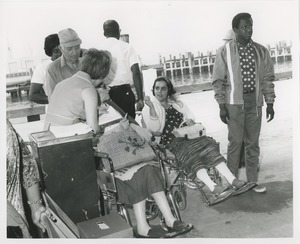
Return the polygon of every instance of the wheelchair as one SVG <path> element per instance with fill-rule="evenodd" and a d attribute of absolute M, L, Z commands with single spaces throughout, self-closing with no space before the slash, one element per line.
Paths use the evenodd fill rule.
<path fill-rule="evenodd" d="M 121 203 L 118 199 L 118 191 L 116 183 L 116 178 L 115 174 L 119 171 L 114 169 L 114 164 L 109 154 L 100 151 L 94 146 L 94 155 L 96 164 L 97 178 L 98 184 L 101 190 L 103 197 L 104 203 L 102 206 L 103 210 L 102 213 L 107 214 L 115 208 L 118 214 L 123 217 L 126 222 L 134 229 L 133 224 L 129 212 L 134 207 Z M 174 198 L 174 194 L 178 194 L 174 190 L 170 190 L 167 180 L 168 180 L 167 172 L 164 163 L 164 161 L 160 152 L 158 145 L 150 143 L 151 146 L 155 154 L 155 158 L 154 161 L 156 161 L 160 169 L 163 179 L 166 197 L 167 199 L 173 215 L 177 220 L 181 221 L 180 213 L 178 207 Z M 146 199 L 146 217 L 148 222 L 153 220 L 158 219 L 159 225 L 162 229 L 164 238 L 171 238 L 188 232 L 194 227 L 190 226 L 182 232 L 175 232 L 169 233 L 167 227 L 166 222 L 160 210 L 153 199 Z"/>
<path fill-rule="evenodd" d="M 158 145 L 157 147 L 160 152 L 163 163 L 164 173 L 167 177 L 166 181 L 168 184 L 166 187 L 171 191 L 174 197 L 176 206 L 180 210 L 184 210 L 187 205 L 187 198 L 186 188 L 193 190 L 198 189 L 202 196 L 205 202 L 210 206 L 214 205 L 223 201 L 227 199 L 231 196 L 239 195 L 251 189 L 254 185 L 250 183 L 247 184 L 238 190 L 234 190 L 220 174 L 214 167 L 208 169 L 208 174 L 211 179 L 217 184 L 226 185 L 227 183 L 228 186 L 222 194 L 217 197 L 211 192 L 205 184 L 196 178 L 191 180 L 180 166 L 181 164 L 179 160 L 168 150 L 162 145 Z M 199 136 L 206 135 L 206 129 L 203 125 L 203 128 L 199 132 Z M 136 115 L 141 116 L 141 126 L 146 127 L 143 122 L 142 113 L 139 113 Z M 218 150 L 220 150 L 219 143 L 218 144 Z"/>
<path fill-rule="evenodd" d="M 103 205 L 104 209 L 104 214 L 109 214 L 113 209 L 115 207 L 118 214 L 134 229 L 132 221 L 129 212 L 132 206 L 124 204 L 118 201 L 118 190 L 116 185 L 115 176 L 115 172 L 112 160 L 107 153 L 104 153 L 95 151 L 94 155 L 96 159 L 97 178 L 98 184 L 100 188 L 103 195 L 104 203 Z M 167 226 L 164 218 L 158 207 L 153 199 L 147 199 L 146 204 L 146 217 L 148 222 L 158 218 L 159 224 L 166 233 L 164 233 L 163 237 L 168 238 L 172 238 L 182 234 L 186 233 L 192 229 L 191 227 L 183 232 L 179 232 L 167 233 Z M 181 216 L 173 195 L 173 192 L 166 188 L 167 184 L 166 180 L 167 176 L 165 173 L 163 163 L 160 157 L 159 153 L 157 153 L 155 147 L 154 150 L 156 153 L 156 159 L 158 163 L 164 180 L 165 186 L 165 193 L 170 206 L 172 212 L 174 216 L 177 220 L 181 221 Z"/>

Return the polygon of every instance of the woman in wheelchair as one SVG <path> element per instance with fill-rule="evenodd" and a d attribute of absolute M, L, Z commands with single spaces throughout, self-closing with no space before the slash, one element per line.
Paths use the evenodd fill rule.
<path fill-rule="evenodd" d="M 176 99 L 175 94 L 176 93 L 170 80 L 165 77 L 157 77 L 154 82 L 152 91 L 154 96 L 151 101 L 149 96 L 145 96 L 145 106 L 142 112 L 143 116 L 143 120 L 147 128 L 151 131 L 156 132 L 160 132 L 160 137 L 158 138 L 158 142 L 163 145 L 176 156 L 177 159 L 181 162 L 181 166 L 187 174 L 189 179 L 196 179 L 196 177 L 208 187 L 215 197 L 224 196 L 224 194 L 230 194 L 234 191 L 227 191 L 227 187 L 212 181 L 207 172 L 207 169 L 214 167 L 223 175 L 234 190 L 238 190 L 247 183 L 237 179 L 227 167 L 225 158 L 219 153 L 218 145 L 212 137 L 203 136 L 192 139 L 188 139 L 181 137 L 177 137 L 172 133 L 174 129 L 179 128 L 182 122 L 186 121 L 188 125 L 194 125 L 194 116 L 184 103 L 181 101 Z"/>
<path fill-rule="evenodd" d="M 118 196 L 118 201 L 124 204 L 132 206 L 135 215 L 137 226 L 137 232 L 134 232 L 134 236 L 138 238 L 160 238 L 164 236 L 164 234 L 159 232 L 156 233 L 150 226 L 146 217 L 146 200 L 153 198 L 160 210 L 165 220 L 168 232 L 176 232 L 180 234 L 186 233 L 187 231 L 191 230 L 192 226 L 176 219 L 173 215 L 167 199 L 165 193 L 164 183 L 160 169 L 155 161 L 148 160 L 143 161 L 130 167 L 122 167 L 116 175 L 116 184 Z M 108 153 L 111 157 L 113 161 L 114 167 L 118 167 L 117 162 L 114 162 L 116 152 L 118 148 L 107 144 L 122 144 L 124 139 L 121 135 L 129 136 L 135 142 L 140 139 L 147 142 L 151 143 L 152 135 L 150 131 L 135 124 L 131 124 L 125 117 L 120 122 L 117 127 L 105 133 L 99 140 L 97 150 Z M 123 165 L 126 158 L 124 150 L 119 160 Z M 137 136 L 136 138 L 132 133 L 129 134 L 125 131 L 135 131 Z M 115 134 L 117 139 L 113 139 L 113 133 Z M 144 155 L 148 153 L 143 150 Z M 130 150 L 128 145 L 128 155 Z M 153 154 L 153 152 L 150 146 L 149 147 Z M 143 145 L 143 149 L 147 146 Z M 141 157 L 138 154 L 137 157 Z"/>

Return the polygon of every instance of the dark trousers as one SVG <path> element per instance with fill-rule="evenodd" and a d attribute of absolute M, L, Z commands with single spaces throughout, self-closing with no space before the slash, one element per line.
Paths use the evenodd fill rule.
<path fill-rule="evenodd" d="M 122 110 L 134 119 L 135 117 L 135 96 L 129 84 L 127 85 L 123 85 L 110 87 L 109 95 L 110 95 L 111 100 L 117 104 Z"/>

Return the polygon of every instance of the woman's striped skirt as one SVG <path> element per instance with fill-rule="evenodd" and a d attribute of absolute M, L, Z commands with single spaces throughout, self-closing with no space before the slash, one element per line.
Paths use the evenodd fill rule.
<path fill-rule="evenodd" d="M 220 154 L 219 150 L 219 146 L 217 142 L 213 138 L 205 136 L 201 136 L 203 137 L 198 137 L 193 139 L 189 139 L 181 137 L 175 138 L 171 143 L 167 145 L 167 149 L 171 151 L 176 157 L 179 162 L 179 166 L 184 170 L 190 179 L 194 179 L 198 170 L 204 168 L 208 169 L 213 167 L 222 162 L 226 162 L 225 158 Z"/>

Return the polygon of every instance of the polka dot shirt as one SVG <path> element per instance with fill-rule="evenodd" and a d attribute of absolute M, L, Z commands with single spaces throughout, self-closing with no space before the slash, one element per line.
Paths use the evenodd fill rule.
<path fill-rule="evenodd" d="M 252 42 L 249 42 L 244 48 L 241 44 L 237 43 L 239 55 L 240 57 L 240 64 L 242 76 L 243 84 L 243 93 L 251 93 L 255 91 L 255 78 L 256 74 L 255 65 L 254 50 L 252 46 Z"/>
<path fill-rule="evenodd" d="M 180 125 L 183 121 L 183 114 L 176 110 L 176 108 L 175 110 L 171 104 L 170 107 L 166 109 L 166 116 L 164 130 L 163 128 L 161 139 L 161 144 L 166 145 L 172 142 L 172 141 L 175 137 L 173 133 L 172 133 L 174 129 L 179 128 Z"/>

